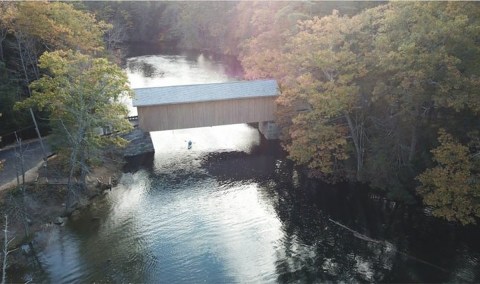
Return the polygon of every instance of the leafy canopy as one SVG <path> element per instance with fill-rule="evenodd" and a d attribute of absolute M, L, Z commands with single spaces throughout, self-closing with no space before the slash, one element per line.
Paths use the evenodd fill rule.
<path fill-rule="evenodd" d="M 68 153 L 77 146 L 81 148 L 80 155 L 84 155 L 86 159 L 93 157 L 97 154 L 95 150 L 110 143 L 122 143 L 124 139 L 114 136 L 102 136 L 98 134 L 98 129 L 108 127 L 120 132 L 128 130 L 132 127 L 125 118 L 128 113 L 126 106 L 119 101 L 121 96 L 130 94 L 127 77 L 121 69 L 104 58 L 93 58 L 76 51 L 61 51 L 45 52 L 40 58 L 40 67 L 47 70 L 47 74 L 30 84 L 33 93 L 31 97 L 17 104 L 16 108 L 23 108 L 35 106 L 42 110 L 50 111 L 50 120 L 52 128 L 52 142 L 60 149 Z"/>
<path fill-rule="evenodd" d="M 440 145 L 432 151 L 436 165 L 435 167 L 428 169 L 416 178 L 422 183 L 418 188 L 418 192 L 423 198 L 425 204 L 433 207 L 433 215 L 444 218 L 450 221 L 458 221 L 464 224 L 475 223 L 475 217 L 480 217 L 480 175 L 478 171 L 479 163 L 471 157 L 468 147 L 461 144 L 443 129 L 439 131 L 439 138 Z"/>
<path fill-rule="evenodd" d="M 28 1 L 16 3 L 15 7 L 11 9 L 8 17 L 9 29 L 17 36 L 26 36 L 38 40 L 50 50 L 55 49 L 66 49 L 71 48 L 86 53 L 103 50 L 103 34 L 112 27 L 102 21 L 97 22 L 93 15 L 76 9 L 70 4 L 60 2 Z"/>
<path fill-rule="evenodd" d="M 330 181 L 345 180 L 366 182 L 385 191 L 390 198 L 415 203 L 416 176 L 432 165 L 432 150 L 437 144 L 438 128 L 443 127 L 454 137 L 465 144 L 473 140 L 466 135 L 479 127 L 480 85 L 480 48 L 478 44 L 480 4 L 470 2 L 391 2 L 359 13 L 353 16 L 342 15 L 337 11 L 326 17 L 316 17 L 298 22 L 296 27 L 269 37 L 264 31 L 249 39 L 241 57 L 247 78 L 276 78 L 280 84 L 281 94 L 277 101 L 278 108 L 277 121 L 282 127 L 282 141 L 292 160 L 308 168 L 310 174 Z M 470 206 L 456 207 L 451 209 L 460 213 Z M 475 200 L 468 196 L 469 202 Z"/>

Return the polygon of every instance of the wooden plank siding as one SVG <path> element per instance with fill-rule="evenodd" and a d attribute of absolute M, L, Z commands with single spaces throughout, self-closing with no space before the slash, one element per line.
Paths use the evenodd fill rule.
<path fill-rule="evenodd" d="M 240 99 L 190 103 L 160 105 L 142 106 L 137 107 L 140 128 L 145 131 L 155 131 L 212 126 L 267 121 L 274 121 L 276 109 L 275 101 L 276 97 L 258 97 L 256 98 Z"/>

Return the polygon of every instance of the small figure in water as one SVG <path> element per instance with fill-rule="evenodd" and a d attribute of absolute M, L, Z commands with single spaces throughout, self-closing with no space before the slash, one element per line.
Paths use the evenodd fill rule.
<path fill-rule="evenodd" d="M 188 149 L 191 149 L 192 147 L 192 142 L 190 139 L 188 142 Z"/>

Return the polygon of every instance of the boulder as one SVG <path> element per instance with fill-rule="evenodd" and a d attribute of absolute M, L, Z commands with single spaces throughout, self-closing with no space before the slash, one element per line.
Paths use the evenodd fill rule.
<path fill-rule="evenodd" d="M 59 217 L 57 217 L 54 222 L 54 224 L 59 225 L 63 225 L 65 222 L 65 218 Z"/>

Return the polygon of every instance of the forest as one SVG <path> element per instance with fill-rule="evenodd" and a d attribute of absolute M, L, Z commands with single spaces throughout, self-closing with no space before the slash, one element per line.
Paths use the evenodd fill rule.
<path fill-rule="evenodd" d="M 127 80 L 119 65 L 128 44 L 147 43 L 166 49 L 192 49 L 238 57 L 243 67 L 245 79 L 275 78 L 280 86 L 277 121 L 282 129 L 282 144 L 291 159 L 310 176 L 330 183 L 349 182 L 366 184 L 373 189 L 384 193 L 389 199 L 408 204 L 422 203 L 432 209 L 432 214 L 450 221 L 472 224 L 480 217 L 480 29 L 480 4 L 473 2 L 249 2 L 117 2 L 0 2 L 0 135 L 4 144 L 13 142 L 12 132 L 34 133 L 28 108 L 32 108 L 40 120 L 42 131 L 51 135 L 66 155 L 88 163 L 103 146 L 113 142 L 97 138 L 93 129 L 107 123 L 119 129 L 128 129 L 128 125 L 117 116 L 127 112 L 120 104 L 113 103 L 114 112 L 103 111 L 123 93 L 128 94 Z M 89 170 L 73 167 L 70 172 Z"/>

